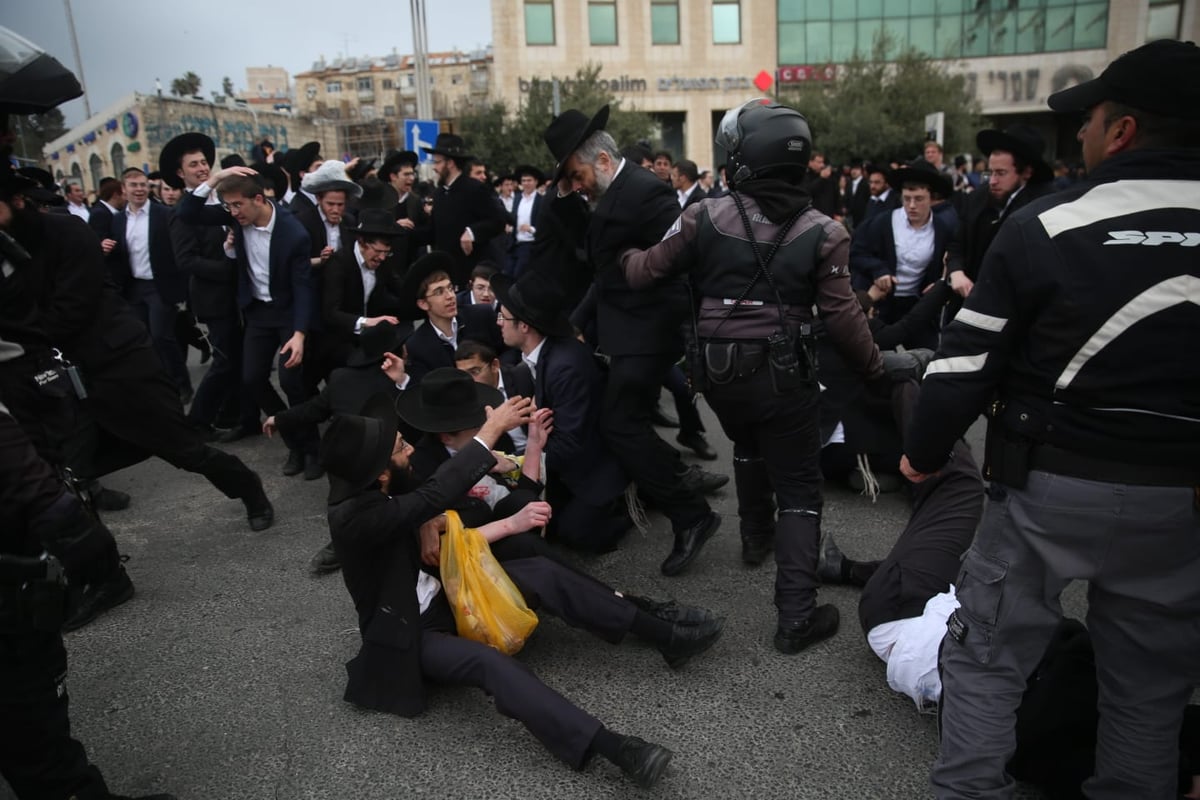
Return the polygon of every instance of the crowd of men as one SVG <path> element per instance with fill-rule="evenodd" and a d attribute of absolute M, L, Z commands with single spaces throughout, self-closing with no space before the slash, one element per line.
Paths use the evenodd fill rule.
<path fill-rule="evenodd" d="M 311 558 L 313 573 L 342 572 L 363 632 L 344 698 L 359 706 L 413 717 L 425 709 L 424 681 L 478 686 L 573 768 L 602 755 L 642 787 L 658 782 L 673 754 L 664 747 L 612 731 L 498 650 L 459 637 L 437 566 L 450 511 L 478 530 L 531 607 L 617 643 L 630 634 L 654 645 L 672 669 L 707 651 L 725 623 L 709 609 L 617 591 L 567 563 L 562 551 L 609 552 L 653 510 L 669 520 L 674 540 L 659 569 L 668 578 L 684 574 L 723 523 L 705 498 L 730 479 L 687 464 L 660 431 L 677 425 L 677 445 L 715 460 L 696 406 L 702 396 L 731 442 L 743 562 L 755 568 L 775 554 L 776 650 L 792 656 L 838 633 L 837 607 L 817 602 L 821 582 L 862 586 L 861 627 L 896 690 L 941 713 L 941 751 L 932 776 L 937 797 L 1011 797 L 1014 775 L 1061 797 L 1200 797 L 1196 720 L 1184 710 L 1197 679 L 1200 540 L 1199 363 L 1177 345 L 1200 332 L 1195 228 L 1199 219 L 1196 107 L 1155 91 L 1168 74 L 1200 75 L 1195 45 L 1160 41 L 1122 56 L 1097 79 L 1050 97 L 1053 109 L 1083 113 L 1084 180 L 1066 181 L 1036 131 L 1020 125 L 978 132 L 979 158 L 946 163 L 936 141 L 908 161 L 851 164 L 834 177 L 802 112 L 762 99 L 728 111 L 716 136 L 730 160 L 714 173 L 635 143 L 622 148 L 606 130 L 610 110 L 565 110 L 543 133 L 553 169 L 519 165 L 492 181 L 461 136 L 441 134 L 427 150 L 433 181 L 421 184 L 418 153 L 394 151 L 379 163 L 322 158 L 319 144 L 217 159 L 211 138 L 186 132 L 164 145 L 155 174 L 133 167 L 103 182 L 90 210 L 78 185 L 32 170 L 1 173 L 0 445 L 4 445 L 4 517 L 31 534 L 1 547 L 36 572 L 54 555 L 74 592 L 69 617 L 2 640 L 50 676 L 65 659 L 59 628 L 77 629 L 134 594 L 114 539 L 97 514 L 131 502 L 98 483 L 108 473 L 155 455 L 243 502 L 252 531 L 273 525 L 275 510 L 256 474 L 219 446 L 254 435 L 281 436 L 284 475 L 327 482 L 330 542 Z M 20 797 L 111 796 L 66 727 L 66 697 L 49 678 L 4 728 L 0 767 Z M 822 528 L 822 480 L 910 494 L 913 515 L 885 561 L 850 559 Z M 1062 619 L 1058 593 L 1076 577 L 1092 582 L 1088 628 Z M 983 471 L 961 435 L 985 411 L 991 420 Z M 32 756 L 19 727 L 40 730 L 53 745 Z M 195 345 L 209 365 L 193 387 L 186 361 Z M 658 406 L 664 387 L 675 400 L 677 421 Z"/>

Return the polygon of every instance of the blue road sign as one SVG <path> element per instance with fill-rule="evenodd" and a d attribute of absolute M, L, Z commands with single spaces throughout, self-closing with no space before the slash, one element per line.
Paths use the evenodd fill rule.
<path fill-rule="evenodd" d="M 421 150 L 422 148 L 433 147 L 440 130 L 440 125 L 438 121 L 432 120 L 404 119 L 404 125 L 406 149 L 416 152 L 422 164 L 431 160 L 431 156 Z"/>

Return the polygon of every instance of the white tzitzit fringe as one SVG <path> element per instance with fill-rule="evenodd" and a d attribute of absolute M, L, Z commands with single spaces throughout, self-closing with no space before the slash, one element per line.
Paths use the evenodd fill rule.
<path fill-rule="evenodd" d="M 870 467 L 868 456 L 864 452 L 857 455 L 857 465 L 864 484 L 862 495 L 870 497 L 873 503 L 877 501 L 880 490 L 879 484 Z"/>
<path fill-rule="evenodd" d="M 643 535 L 649 534 L 649 524 L 646 512 L 638 497 L 636 484 L 631 482 L 627 487 L 625 491 L 625 501 L 627 510 L 635 528 Z"/>

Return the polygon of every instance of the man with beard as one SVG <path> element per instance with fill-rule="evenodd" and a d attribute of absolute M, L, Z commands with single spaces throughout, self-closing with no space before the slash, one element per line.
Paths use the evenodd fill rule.
<path fill-rule="evenodd" d="M 450 274 L 454 286 L 465 286 L 475 264 L 489 252 L 488 243 L 503 232 L 508 221 L 502 205 L 490 186 L 470 178 L 463 170 L 472 159 L 461 137 L 451 134 L 439 134 L 433 147 L 422 149 L 433 156 L 433 167 L 438 179 L 432 214 L 431 242 L 433 249 L 448 253 L 454 259 Z"/>

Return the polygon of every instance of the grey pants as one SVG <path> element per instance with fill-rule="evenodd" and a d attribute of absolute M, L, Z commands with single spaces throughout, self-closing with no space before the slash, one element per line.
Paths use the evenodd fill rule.
<path fill-rule="evenodd" d="M 995 486 L 976 539 L 964 557 L 956 589 L 962 606 L 950 619 L 941 652 L 943 687 L 940 752 L 931 776 L 937 798 L 1011 798 L 1015 785 L 1004 769 L 1015 750 L 1015 718 L 1028 678 L 1040 659 L 1061 616 L 1060 593 L 1074 579 L 1089 581 L 1087 622 L 1095 647 L 1100 710 L 1095 774 L 1083 787 L 1093 800 L 1175 800 L 1178 739 L 1184 709 L 1200 676 L 1200 517 L 1190 488 L 1136 486 L 1098 482 L 1034 471 L 1023 490 Z"/>

